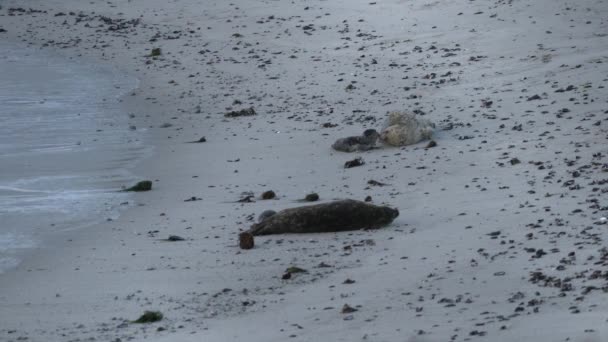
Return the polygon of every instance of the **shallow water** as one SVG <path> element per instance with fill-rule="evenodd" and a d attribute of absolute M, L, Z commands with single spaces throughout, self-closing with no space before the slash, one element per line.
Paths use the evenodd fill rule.
<path fill-rule="evenodd" d="M 23 255 L 44 243 L 45 237 L 58 231 L 83 227 L 118 216 L 121 208 L 128 206 L 129 194 L 116 191 L 136 180 L 128 169 L 144 156 L 146 148 L 140 141 L 140 132 L 129 129 L 129 116 L 120 103 L 120 97 L 137 86 L 137 80 L 110 68 L 84 64 L 40 50 L 32 49 L 0 41 L 0 272 L 15 266 Z"/>

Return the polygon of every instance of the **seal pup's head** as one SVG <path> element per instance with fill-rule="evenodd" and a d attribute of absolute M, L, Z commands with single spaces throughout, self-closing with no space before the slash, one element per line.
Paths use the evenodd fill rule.
<path fill-rule="evenodd" d="M 380 134 L 374 129 L 368 129 L 363 132 L 363 136 L 362 136 L 366 144 L 375 144 L 378 139 L 380 136 Z"/>

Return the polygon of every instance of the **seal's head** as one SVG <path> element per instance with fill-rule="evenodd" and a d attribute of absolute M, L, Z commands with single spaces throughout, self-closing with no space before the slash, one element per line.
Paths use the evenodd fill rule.
<path fill-rule="evenodd" d="M 276 213 L 274 210 L 266 210 L 259 215 L 258 219 L 258 223 L 260 223 L 277 214 Z"/>
<path fill-rule="evenodd" d="M 399 212 L 398 209 L 394 209 L 387 206 L 383 206 L 382 208 L 381 206 L 381 213 L 378 218 L 378 224 L 382 225 L 391 223 L 392 221 L 399 216 Z"/>
<path fill-rule="evenodd" d="M 380 136 L 378 132 L 374 129 L 368 129 L 363 132 L 363 138 L 370 144 L 372 144 L 376 142 Z"/>

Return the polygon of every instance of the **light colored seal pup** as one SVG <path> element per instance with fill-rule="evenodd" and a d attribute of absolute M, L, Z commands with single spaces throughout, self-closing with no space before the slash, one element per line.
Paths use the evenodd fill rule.
<path fill-rule="evenodd" d="M 332 146 L 332 148 L 338 151 L 347 152 L 366 151 L 371 149 L 375 147 L 377 141 L 380 136 L 378 132 L 374 129 L 369 129 L 364 131 L 362 136 L 352 136 L 344 138 L 338 139 Z"/>
<path fill-rule="evenodd" d="M 384 128 L 379 138 L 386 144 L 394 146 L 404 146 L 414 144 L 431 138 L 435 125 L 428 120 L 419 118 L 414 114 L 402 112 L 394 112 L 390 113 Z"/>
<path fill-rule="evenodd" d="M 378 206 L 359 201 L 348 199 L 321 204 L 285 209 L 271 216 L 256 224 L 252 225 L 248 232 L 253 235 L 260 235 L 292 233 L 332 232 L 354 230 L 366 228 L 379 228 L 390 223 L 399 215 L 399 211 L 386 206 Z"/>

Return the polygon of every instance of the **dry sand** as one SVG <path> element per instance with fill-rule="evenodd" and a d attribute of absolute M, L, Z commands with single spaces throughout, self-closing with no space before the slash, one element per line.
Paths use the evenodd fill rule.
<path fill-rule="evenodd" d="M 139 165 L 134 172 L 155 182 L 153 191 L 134 195 L 137 206 L 116 220 L 88 229 L 66 233 L 42 247 L 13 271 L 0 275 L 0 341 L 455 341 L 608 341 L 608 254 L 605 239 L 608 226 L 594 223 L 607 214 L 608 4 L 600 0 L 476 1 L 199 1 L 190 0 L 50 1 L 1 1 L 0 38 L 18 41 L 85 61 L 110 64 L 140 79 L 142 86 L 124 99 L 138 130 L 146 130 L 147 141 L 155 147 L 155 155 Z M 372 197 L 374 203 L 397 207 L 402 215 L 384 230 L 339 233 L 257 237 L 254 250 L 239 251 L 237 237 L 263 210 L 291 207 L 312 190 L 323 200 Z M 353 155 L 331 151 L 333 140 L 379 127 L 389 110 L 414 111 L 437 123 L 436 148 L 424 149 L 425 143 L 402 148 L 383 148 Z M 245 191 L 259 194 L 271 188 L 279 199 L 235 204 Z M 141 325 L 129 323 L 146 310 L 161 310 L 165 317 L 161 322 Z M 226 119 L 224 113 L 254 106 L 257 116 Z M 280 279 L 289 265 L 309 270 L 286 280 Z M 360 155 L 367 164 L 344 170 L 343 163 Z M 183 242 L 162 241 L 172 234 L 186 238 Z M 160 56 L 148 57 L 153 48 L 161 48 Z M 358 311 L 342 314 L 345 303 Z M 203 136 L 207 143 L 189 144 Z M 372 179 L 387 185 L 368 185 Z"/>

